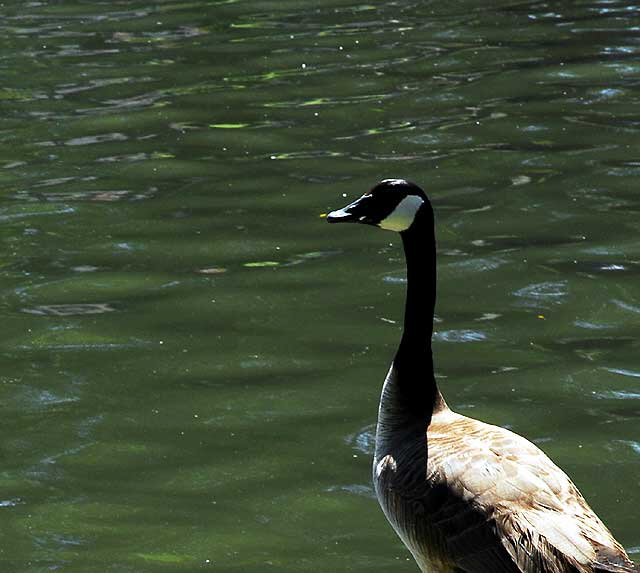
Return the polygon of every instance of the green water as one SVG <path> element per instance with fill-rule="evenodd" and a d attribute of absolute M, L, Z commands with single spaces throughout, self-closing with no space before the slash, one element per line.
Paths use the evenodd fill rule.
<path fill-rule="evenodd" d="M 0 564 L 7 573 L 69 573 L 417 571 L 373 499 L 369 480 L 372 432 L 380 386 L 400 333 L 405 273 L 398 236 L 369 228 L 328 226 L 318 215 L 353 199 L 382 177 L 410 177 L 427 188 L 436 209 L 439 260 L 439 293 L 434 351 L 442 391 L 456 411 L 513 429 L 541 445 L 574 479 L 589 501 L 636 560 L 640 557 L 640 241 L 639 5 L 613 0 L 538 2 L 453 0 L 446 2 L 225 2 L 5 2 L 0 5 L 0 249 L 1 325 Z"/>

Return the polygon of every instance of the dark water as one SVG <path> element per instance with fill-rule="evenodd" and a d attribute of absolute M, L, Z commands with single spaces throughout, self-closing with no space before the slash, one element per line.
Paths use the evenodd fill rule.
<path fill-rule="evenodd" d="M 439 295 L 435 352 L 440 383 L 450 404 L 460 412 L 514 429 L 539 444 L 571 475 L 600 515 L 637 560 L 640 555 L 640 241 L 639 149 L 640 5 L 612 0 L 549 2 L 287 2 L 225 0 L 220 2 L 6 2 L 0 5 L 0 198 L 1 373 L 0 556 L 3 571 L 18 573 L 333 571 L 417 571 L 384 519 L 369 487 L 371 435 L 381 383 L 400 332 L 404 271 L 398 236 L 370 229 L 329 227 L 318 215 L 353 198 L 382 177 L 408 177 L 424 185 L 435 203 L 439 243 Z"/>

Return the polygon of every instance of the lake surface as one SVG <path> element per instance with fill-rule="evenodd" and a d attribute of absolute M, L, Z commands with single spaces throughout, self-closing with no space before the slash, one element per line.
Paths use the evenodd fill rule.
<path fill-rule="evenodd" d="M 383 177 L 405 177 L 426 187 L 437 218 L 439 291 L 434 349 L 438 379 L 450 406 L 462 413 L 512 429 L 536 442 L 573 478 L 591 504 L 635 559 L 640 560 L 640 114 L 640 5 L 616 0 L 541 2 L 451 0 L 447 2 L 284 2 L 227 0 L 218 2 L 4 2 L 0 7 L 0 202 L 1 369 L 0 560 L 3 572 L 22 573 L 342 571 L 416 572 L 416 566 L 381 514 L 370 485 L 370 459 L 379 390 L 401 331 L 405 275 L 399 236 L 365 227 L 331 227 L 319 216 L 359 195 Z"/>

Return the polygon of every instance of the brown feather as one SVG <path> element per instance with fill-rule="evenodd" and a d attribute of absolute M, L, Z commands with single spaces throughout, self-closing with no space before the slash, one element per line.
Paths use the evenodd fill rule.
<path fill-rule="evenodd" d="M 400 420 L 393 409 L 381 405 L 374 469 L 376 490 L 385 514 L 414 556 L 422 571 L 434 573 L 631 573 L 637 570 L 623 549 L 589 506 L 571 480 L 535 445 L 513 432 L 456 414 L 445 406 L 434 414 L 426 433 Z M 393 367 L 382 391 L 388 400 L 393 397 Z M 426 465 L 420 461 L 426 450 Z"/>

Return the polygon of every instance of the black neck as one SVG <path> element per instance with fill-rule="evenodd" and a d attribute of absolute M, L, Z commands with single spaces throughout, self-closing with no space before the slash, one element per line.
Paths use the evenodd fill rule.
<path fill-rule="evenodd" d="M 407 271 L 407 288 L 403 335 L 394 362 L 399 398 L 403 408 L 408 415 L 429 422 L 432 414 L 444 405 L 436 384 L 434 375 L 431 342 L 433 330 L 433 318 L 436 296 L 436 259 L 433 214 L 429 204 L 425 202 L 418 212 L 412 226 L 401 234 L 405 252 Z"/>

